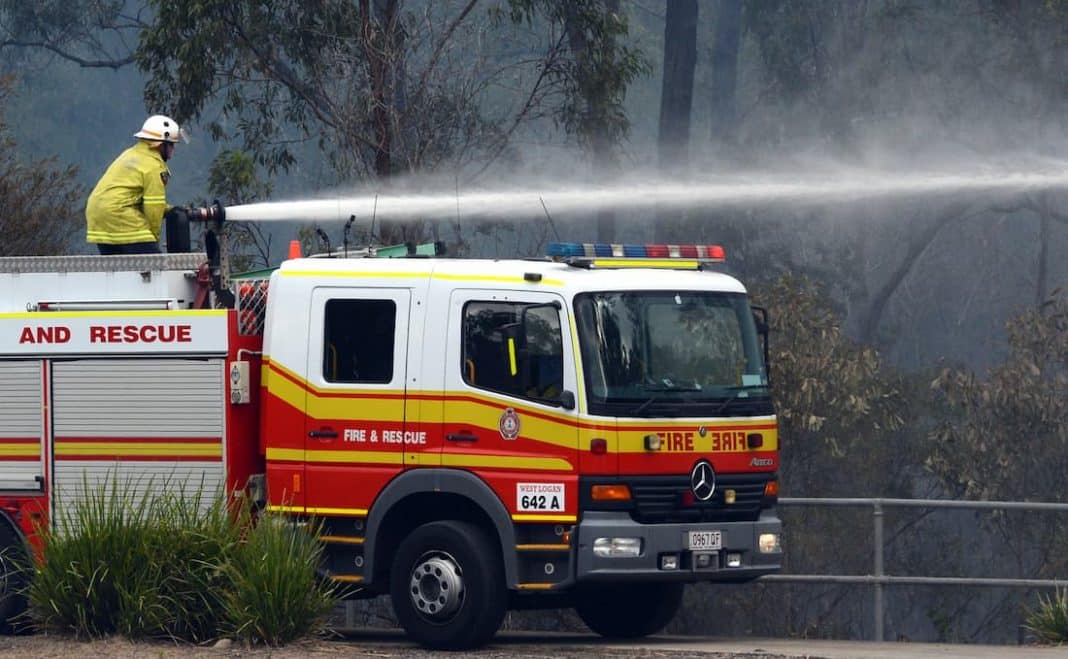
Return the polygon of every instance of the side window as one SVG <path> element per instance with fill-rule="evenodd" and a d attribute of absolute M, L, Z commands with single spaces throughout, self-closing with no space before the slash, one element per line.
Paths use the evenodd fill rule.
<path fill-rule="evenodd" d="M 323 377 L 327 382 L 350 383 L 389 383 L 393 378 L 393 363 L 397 305 L 391 300 L 332 299 L 326 302 L 324 328 Z"/>
<path fill-rule="evenodd" d="M 465 304 L 463 315 L 463 360 L 461 365 L 464 382 L 472 386 L 557 406 L 563 387 L 563 359 L 562 336 L 557 305 L 501 302 L 472 302 Z"/>

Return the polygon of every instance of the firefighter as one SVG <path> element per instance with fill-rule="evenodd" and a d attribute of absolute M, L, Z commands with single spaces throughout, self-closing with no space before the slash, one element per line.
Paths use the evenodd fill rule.
<path fill-rule="evenodd" d="M 134 134 L 138 142 L 123 152 L 113 161 L 90 194 L 86 207 L 87 241 L 97 245 L 100 254 L 127 254 L 160 253 L 159 238 L 164 217 L 167 211 L 166 188 L 170 175 L 167 165 L 180 138 L 187 142 L 186 134 L 173 119 L 162 115 L 153 115 L 146 119 L 140 131 Z"/>

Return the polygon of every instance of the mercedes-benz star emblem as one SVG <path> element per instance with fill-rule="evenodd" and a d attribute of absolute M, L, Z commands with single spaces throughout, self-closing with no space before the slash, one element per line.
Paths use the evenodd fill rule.
<path fill-rule="evenodd" d="M 710 499 L 714 493 L 715 489 L 715 473 L 710 463 L 706 461 L 700 461 L 694 467 L 691 473 L 691 488 L 696 499 L 702 501 L 706 501 Z"/>

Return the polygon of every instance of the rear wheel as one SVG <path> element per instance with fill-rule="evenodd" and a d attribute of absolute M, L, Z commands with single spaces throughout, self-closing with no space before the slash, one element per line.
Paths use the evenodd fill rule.
<path fill-rule="evenodd" d="M 674 616 L 680 607 L 684 587 L 683 583 L 639 583 L 586 586 L 576 593 L 575 606 L 578 615 L 591 630 L 602 636 L 613 638 L 639 638 L 661 631 Z"/>
<path fill-rule="evenodd" d="M 28 557 L 23 539 L 6 520 L 0 520 L 0 634 L 10 634 L 16 631 L 19 618 L 27 608 L 25 589 L 28 583 Z"/>
<path fill-rule="evenodd" d="M 401 543 L 393 564 L 390 580 L 392 602 L 398 620 L 412 638 L 427 647 L 438 649 L 467 649 L 483 645 L 497 632 L 506 611 L 507 601 L 503 565 L 499 545 L 485 530 L 471 523 L 456 521 L 426 523 L 416 529 Z"/>

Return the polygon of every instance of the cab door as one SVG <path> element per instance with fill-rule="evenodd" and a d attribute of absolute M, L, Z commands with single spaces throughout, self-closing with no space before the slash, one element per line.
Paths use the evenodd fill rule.
<path fill-rule="evenodd" d="M 309 514 L 364 516 L 375 494 L 404 467 L 405 391 L 410 293 L 407 289 L 319 288 L 313 290 L 306 379 L 305 451 L 306 509 Z"/>
<path fill-rule="evenodd" d="M 459 290 L 452 292 L 447 335 L 442 466 L 472 470 L 496 491 L 516 521 L 573 521 L 577 513 L 578 426 L 575 399 L 577 380 L 567 307 L 560 295 L 543 292 L 486 290 Z"/>

